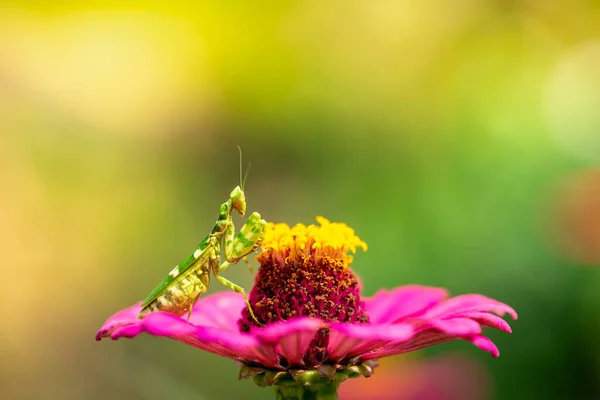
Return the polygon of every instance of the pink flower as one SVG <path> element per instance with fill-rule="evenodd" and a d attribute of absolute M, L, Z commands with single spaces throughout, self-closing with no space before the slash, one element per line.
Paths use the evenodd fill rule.
<path fill-rule="evenodd" d="M 243 296 L 233 292 L 222 292 L 202 298 L 195 306 L 190 320 L 167 313 L 157 312 L 149 314 L 142 319 L 136 319 L 141 309 L 139 303 L 117 313 L 108 319 L 96 335 L 97 340 L 108 337 L 116 340 L 123 337 L 131 338 L 145 332 L 155 336 L 171 338 L 209 352 L 235 359 L 245 364 L 279 370 L 313 367 L 307 364 L 304 357 L 310 350 L 310 344 L 320 329 L 329 329 L 329 340 L 325 357 L 320 364 L 359 364 L 364 361 L 395 355 L 458 339 L 466 340 L 495 357 L 499 355 L 497 347 L 486 337 L 482 335 L 482 328 L 491 327 L 510 333 L 511 329 L 506 322 L 494 314 L 501 315 L 508 313 L 516 319 L 517 315 L 511 307 L 481 295 L 471 294 L 449 298 L 445 289 L 421 286 L 403 286 L 390 291 L 380 291 L 375 296 L 365 299 L 365 310 L 369 315 L 370 323 L 327 322 L 319 318 L 301 317 L 286 321 L 272 323 L 260 328 L 254 326 L 248 333 L 239 331 L 238 321 L 245 307 Z"/>
<path fill-rule="evenodd" d="M 291 228 L 283 224 L 268 226 L 259 260 L 261 265 L 249 299 L 260 325 L 251 318 L 242 296 L 231 291 L 204 297 L 195 304 L 190 320 L 163 312 L 153 312 L 138 320 L 139 303 L 116 314 L 107 320 L 96 336 L 97 340 L 107 337 L 114 339 L 124 337 L 131 338 L 145 332 L 155 336 L 169 337 L 203 350 L 234 359 L 244 365 L 240 376 L 262 376 L 262 384 L 270 385 L 288 371 L 297 380 L 299 371 L 315 370 L 331 379 L 342 372 L 341 380 L 361 374 L 368 376 L 372 373 L 375 360 L 458 339 L 466 340 L 495 357 L 499 355 L 498 349 L 482 332 L 486 326 L 511 333 L 509 325 L 500 317 L 507 313 L 516 319 L 518 314 L 507 305 L 482 295 L 470 294 L 449 298 L 446 289 L 414 285 L 380 291 L 371 298 L 361 299 L 358 279 L 349 267 L 352 257 L 347 253 L 366 246 L 347 225 L 331 223 L 322 218 L 320 227 L 299 225 Z"/>

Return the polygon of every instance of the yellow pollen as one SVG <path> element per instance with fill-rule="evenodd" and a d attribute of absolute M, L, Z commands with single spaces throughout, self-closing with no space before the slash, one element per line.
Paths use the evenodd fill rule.
<path fill-rule="evenodd" d="M 266 251 L 270 250 L 274 253 L 278 253 L 282 258 L 295 257 L 302 254 L 306 256 L 313 255 L 317 257 L 326 256 L 342 260 L 346 266 L 353 261 L 348 252 L 356 253 L 357 247 L 361 247 L 363 251 L 367 251 L 367 244 L 354 234 L 354 230 L 343 223 L 333 223 L 321 216 L 315 218 L 321 226 L 298 224 L 292 227 L 284 223 L 274 224 L 270 222 L 267 226 L 262 246 Z"/>

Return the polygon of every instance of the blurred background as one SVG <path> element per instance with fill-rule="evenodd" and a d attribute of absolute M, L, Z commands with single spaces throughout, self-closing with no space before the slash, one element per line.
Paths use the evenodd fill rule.
<path fill-rule="evenodd" d="M 249 211 L 259 211 L 269 222 L 312 223 L 316 214 L 349 224 L 369 246 L 369 252 L 355 256 L 354 268 L 364 281 L 365 294 L 409 283 L 444 286 L 454 294 L 480 292 L 512 305 L 520 314 L 512 335 L 487 331 L 502 351 L 498 360 L 461 341 L 387 360 L 371 380 L 354 381 L 346 399 L 366 388 L 386 399 L 600 399 L 600 273 L 600 3 L 589 0 L 491 0 L 237 2 L 79 1 L 0 1 L 0 260 L 2 268 L 0 351 L 0 399 L 270 399 L 273 393 L 238 379 L 235 363 L 173 341 L 145 336 L 130 340 L 94 342 L 95 332 L 109 315 L 139 300 L 212 229 L 219 207 L 239 180 L 237 144 L 252 164 L 246 187 Z M 226 276 L 250 290 L 254 278 L 245 267 L 228 269 Z"/>

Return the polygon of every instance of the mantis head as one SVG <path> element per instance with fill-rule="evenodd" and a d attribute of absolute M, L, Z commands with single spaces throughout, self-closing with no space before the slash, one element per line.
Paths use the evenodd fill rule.
<path fill-rule="evenodd" d="M 240 186 L 236 186 L 233 190 L 230 195 L 230 199 L 232 200 L 232 205 L 234 209 L 238 211 L 241 216 L 244 216 L 246 211 L 246 202 L 245 195 L 243 191 Z"/>

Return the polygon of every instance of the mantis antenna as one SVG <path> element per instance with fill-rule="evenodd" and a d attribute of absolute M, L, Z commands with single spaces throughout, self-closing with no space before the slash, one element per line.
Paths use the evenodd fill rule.
<path fill-rule="evenodd" d="M 241 188 L 243 191 L 245 179 L 243 182 L 242 179 L 242 151 L 240 146 L 238 145 L 237 145 L 239 152 L 239 162 L 240 182 Z"/>
<path fill-rule="evenodd" d="M 247 170 L 245 175 L 242 181 L 242 151 L 240 146 L 238 144 L 239 156 L 240 164 L 239 162 L 240 168 L 240 186 L 243 192 L 244 189 L 248 174 L 250 169 L 251 163 L 248 164 Z"/>
<path fill-rule="evenodd" d="M 247 169 L 246 173 L 244 177 L 242 188 L 242 191 L 245 185 L 250 168 L 251 164 L 252 163 L 249 163 Z"/>

